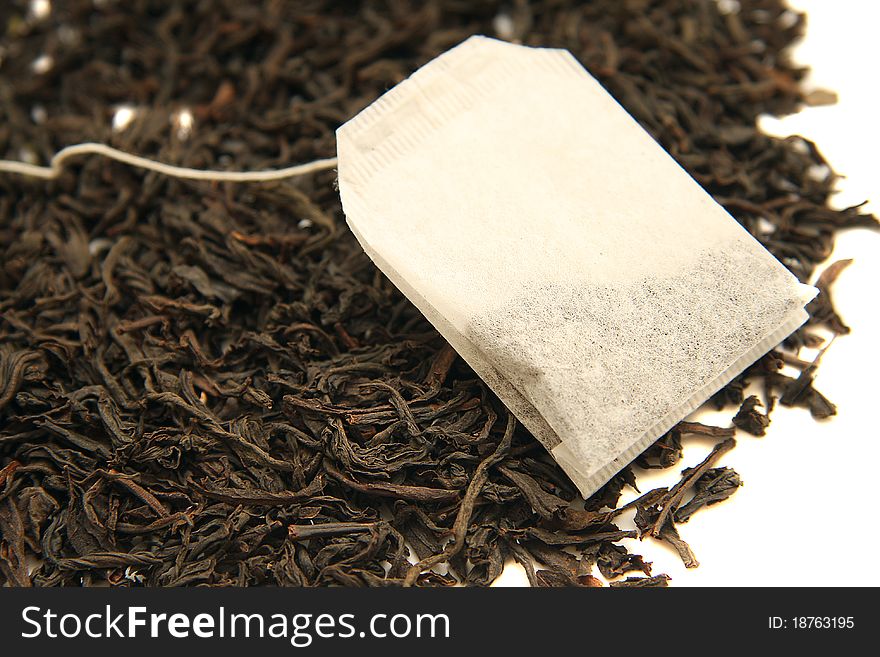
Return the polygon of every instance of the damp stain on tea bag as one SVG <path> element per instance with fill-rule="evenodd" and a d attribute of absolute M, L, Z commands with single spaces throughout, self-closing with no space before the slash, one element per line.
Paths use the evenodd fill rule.
<path fill-rule="evenodd" d="M 805 321 L 804 305 L 816 291 L 801 284 L 727 213 L 634 121 L 566 51 L 524 47 L 475 36 L 423 67 L 337 131 L 340 194 L 349 225 L 368 254 L 553 455 L 587 497 L 664 432 Z"/>

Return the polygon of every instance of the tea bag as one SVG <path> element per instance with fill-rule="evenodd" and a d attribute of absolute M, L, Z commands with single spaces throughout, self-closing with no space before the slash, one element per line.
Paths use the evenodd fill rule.
<path fill-rule="evenodd" d="M 363 247 L 386 276 L 410 299 L 560 464 L 585 497 L 591 494 L 665 432 L 807 320 L 804 306 L 816 292 L 801 284 L 719 205 L 620 107 L 567 51 L 525 47 L 476 36 L 434 59 L 342 126 L 337 132 L 339 188 L 347 222 Z"/>

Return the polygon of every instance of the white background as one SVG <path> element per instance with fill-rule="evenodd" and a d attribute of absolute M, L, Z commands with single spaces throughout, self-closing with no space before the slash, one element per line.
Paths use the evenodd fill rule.
<path fill-rule="evenodd" d="M 745 484 L 730 500 L 700 512 L 678 529 L 702 565 L 688 571 L 670 548 L 651 539 L 625 541 L 631 550 L 654 562 L 654 572 L 670 574 L 673 586 L 785 586 L 880 585 L 880 569 L 874 564 L 880 545 L 876 475 L 880 457 L 880 313 L 878 307 L 880 276 L 880 233 L 860 229 L 841 234 L 829 263 L 847 257 L 856 261 L 841 275 L 833 289 L 836 306 L 853 333 L 838 337 L 823 358 L 815 386 L 838 406 L 838 416 L 817 423 L 805 409 L 776 408 L 766 436 L 760 439 L 738 431 L 738 445 L 717 463 L 737 469 Z M 807 37 L 794 51 L 795 60 L 813 69 L 805 86 L 836 90 L 840 102 L 833 106 L 808 108 L 782 120 L 766 117 L 760 123 L 765 131 L 782 136 L 800 134 L 815 141 L 836 172 L 847 177 L 839 182 L 833 206 L 843 207 L 869 200 L 868 210 L 880 212 L 880 108 L 877 26 L 880 21 L 880 2 L 865 0 L 790 0 L 791 7 L 808 13 Z M 716 440 L 687 438 L 681 468 L 700 463 Z M 680 467 L 650 476 L 638 470 L 641 490 L 677 483 Z M 522 568 L 510 564 L 495 586 L 526 586 L 527 582 Z M 727 427 L 732 410 L 716 416 Z M 632 529 L 631 512 L 619 524 Z M 805 349 L 800 356 L 809 360 L 816 353 Z M 638 496 L 628 490 L 622 502 Z M 710 423 L 711 414 L 698 417 Z"/>

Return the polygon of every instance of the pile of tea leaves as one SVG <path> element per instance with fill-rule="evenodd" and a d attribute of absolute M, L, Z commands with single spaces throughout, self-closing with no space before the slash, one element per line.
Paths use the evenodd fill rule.
<path fill-rule="evenodd" d="M 490 584 L 511 558 L 523 565 L 532 584 L 598 586 L 598 574 L 620 586 L 664 586 L 668 580 L 619 542 L 639 535 L 670 543 L 690 566 L 697 561 L 676 526 L 739 489 L 739 475 L 719 462 L 734 443 L 734 428 L 682 422 L 584 503 L 564 473 L 417 311 L 373 266 L 345 225 L 331 171 L 267 185 L 182 182 L 98 158 L 83 158 L 50 183 L 0 175 L 0 581 L 8 585 L 413 585 Z M 798 84 L 805 72 L 789 63 L 785 50 L 800 36 L 805 21 L 777 0 L 678 0 L 414 1 L 64 0 L 37 16 L 24 1 L 3 2 L 0 18 L 0 156 L 45 163 L 61 147 L 85 141 L 108 143 L 134 153 L 194 168 L 266 169 L 335 155 L 334 129 L 422 64 L 475 33 L 570 50 L 692 175 L 803 282 L 809 280 L 843 228 L 878 226 L 857 208 L 837 212 L 826 205 L 836 179 L 812 143 L 800 138 L 776 139 L 755 128 L 758 115 L 793 113 L 807 100 Z M 762 436 L 776 399 L 826 418 L 835 406 L 811 386 L 816 369 L 796 357 L 797 347 L 820 345 L 815 326 L 848 331 L 834 310 L 828 290 L 844 262 L 826 271 L 807 326 L 712 398 L 739 429 Z M 684 470 L 680 484 L 648 492 L 620 507 L 621 492 L 646 468 L 680 468 L 682 440 L 693 433 L 718 443 L 704 462 Z M 621 512 L 634 509 L 637 531 L 615 525 Z M 763 381 L 762 396 L 743 397 L 746 383 Z M 781 373 L 783 362 L 804 370 L 797 379 Z"/>

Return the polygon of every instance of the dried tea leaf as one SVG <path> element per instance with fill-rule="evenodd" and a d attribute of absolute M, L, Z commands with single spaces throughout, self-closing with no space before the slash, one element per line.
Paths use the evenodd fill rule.
<path fill-rule="evenodd" d="M 835 262 L 828 266 L 818 277 L 815 286 L 819 291 L 817 297 L 808 305 L 808 311 L 811 316 L 811 323 L 823 323 L 836 334 L 847 334 L 851 330 L 843 321 L 834 306 L 831 291 L 831 286 L 843 271 L 852 264 L 853 259 L 843 259 Z"/>
<path fill-rule="evenodd" d="M 613 582 L 609 585 L 614 588 L 643 588 L 666 587 L 671 578 L 667 575 L 662 574 L 649 577 L 629 577 L 622 581 Z"/>
<path fill-rule="evenodd" d="M 733 424 L 737 427 L 755 436 L 764 436 L 771 420 L 767 414 L 763 414 L 755 409 L 764 406 L 757 396 L 753 395 L 745 399 L 739 410 L 732 420 Z"/>

